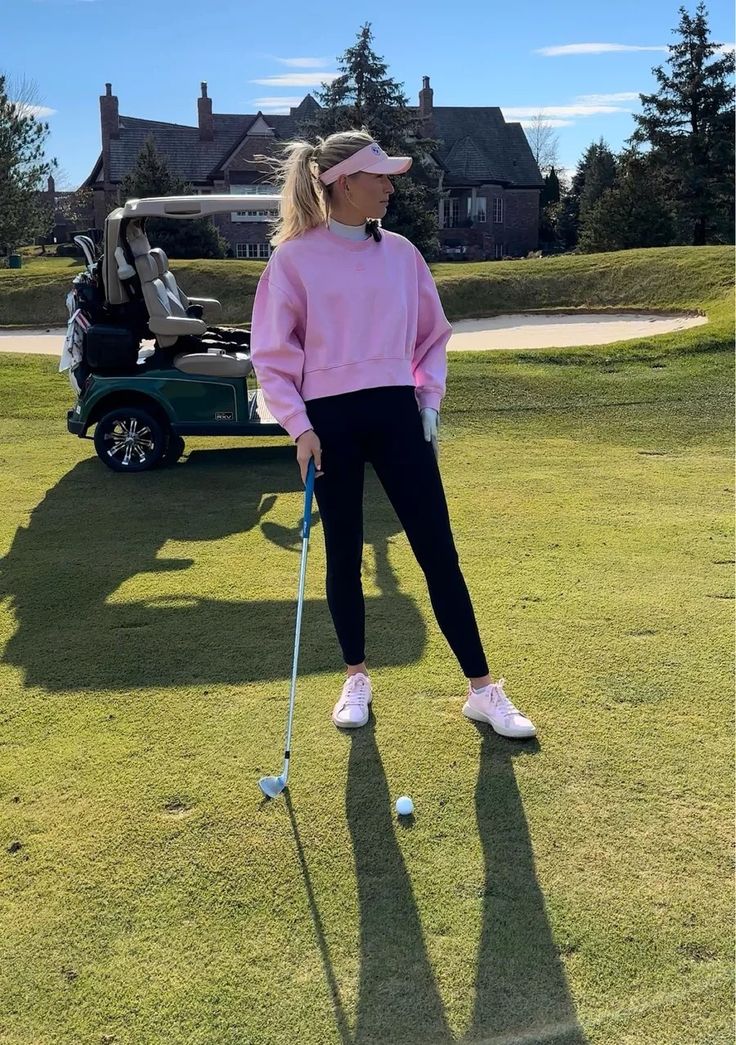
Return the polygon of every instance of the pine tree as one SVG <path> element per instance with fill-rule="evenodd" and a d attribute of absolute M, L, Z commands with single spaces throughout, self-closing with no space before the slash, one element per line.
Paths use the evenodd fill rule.
<path fill-rule="evenodd" d="M 592 144 L 587 151 L 583 162 L 580 198 L 579 218 L 581 226 L 585 223 L 587 212 L 603 194 L 606 190 L 612 188 L 616 180 L 616 158 L 612 151 L 601 138 L 598 143 Z"/>
<path fill-rule="evenodd" d="M 538 236 L 539 240 L 539 248 L 546 253 L 555 253 L 559 248 L 557 229 L 557 224 L 560 208 L 560 183 L 554 165 L 544 177 L 544 186 L 540 195 L 539 220 Z"/>
<path fill-rule="evenodd" d="M 544 209 L 548 204 L 560 202 L 560 187 L 559 180 L 553 165 L 548 174 L 544 176 L 544 186 L 540 195 L 540 209 Z"/>
<path fill-rule="evenodd" d="M 606 189 L 588 209 L 580 231 L 579 248 L 581 252 L 588 253 L 635 248 L 665 246 L 671 244 L 674 233 L 672 209 L 666 198 L 659 174 L 650 157 L 631 149 L 622 152 L 617 159 L 617 177 L 614 185 Z"/>
<path fill-rule="evenodd" d="M 602 138 L 598 143 L 590 143 L 578 163 L 568 192 L 563 195 L 558 206 L 549 210 L 549 219 L 554 225 L 560 247 L 565 250 L 574 249 L 578 244 L 586 214 L 607 189 L 614 185 L 616 177 L 616 158 Z"/>
<path fill-rule="evenodd" d="M 220 258 L 225 256 L 225 244 L 210 218 L 198 219 L 148 219 L 146 225 L 148 237 L 154 245 L 161 247 L 168 256 L 174 258 Z M 153 137 L 149 134 L 138 157 L 136 167 L 123 178 L 120 187 L 120 200 L 150 197 L 187 195 L 188 185 L 171 173 L 166 157 L 158 153 Z"/>
<path fill-rule="evenodd" d="M 359 31 L 355 45 L 347 49 L 339 61 L 342 74 L 322 90 L 315 92 L 322 109 L 300 125 L 299 133 L 310 139 L 349 129 L 367 130 L 388 154 L 412 156 L 413 161 L 410 171 L 396 178 L 389 208 L 382 225 L 409 238 L 428 260 L 439 255 L 437 216 L 439 203 L 438 172 L 430 153 L 439 146 L 438 140 L 425 136 L 419 117 L 408 108 L 408 99 L 403 92 L 403 86 L 387 76 L 387 66 L 372 48 L 371 23 L 365 23 Z"/>
<path fill-rule="evenodd" d="M 35 237 L 42 233 L 48 221 L 48 215 L 38 195 L 45 180 L 56 166 L 56 160 L 45 160 L 44 150 L 49 128 L 47 124 L 39 121 L 31 107 L 10 98 L 6 77 L 0 74 L 0 252 L 6 254 L 22 244 L 32 242 Z"/>
<path fill-rule="evenodd" d="M 678 242 L 695 245 L 734 241 L 734 55 L 730 52 L 710 62 L 720 46 L 710 40 L 706 8 L 701 0 L 693 18 L 680 6 L 680 23 L 675 31 L 681 39 L 669 48 L 669 72 L 658 66 L 652 70 L 659 84 L 658 94 L 639 95 L 645 112 L 633 115 L 638 127 L 629 140 L 632 144 L 649 143 L 653 159 L 660 171 L 668 195 L 676 206 Z"/>

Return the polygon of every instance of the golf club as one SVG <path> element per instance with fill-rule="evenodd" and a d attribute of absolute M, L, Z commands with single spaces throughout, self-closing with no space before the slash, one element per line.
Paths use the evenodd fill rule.
<path fill-rule="evenodd" d="M 305 492 L 304 512 L 302 533 L 303 541 L 296 621 L 296 628 L 290 698 L 285 744 L 284 761 L 282 773 L 278 776 L 264 776 L 258 782 L 260 789 L 267 798 L 276 798 L 287 785 L 289 768 L 291 735 L 295 696 L 298 657 L 306 566 L 309 538 L 312 502 L 315 476 L 315 466 L 313 456 L 308 464 Z"/>

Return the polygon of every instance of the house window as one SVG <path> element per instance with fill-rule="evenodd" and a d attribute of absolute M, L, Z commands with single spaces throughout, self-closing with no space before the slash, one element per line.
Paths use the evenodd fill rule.
<path fill-rule="evenodd" d="M 477 197 L 475 201 L 475 209 L 474 218 L 477 223 L 486 223 L 486 201 L 485 197 Z"/>
<path fill-rule="evenodd" d="M 498 223 L 503 222 L 504 218 L 503 213 L 503 198 L 497 195 L 493 200 L 493 222 Z"/>
<path fill-rule="evenodd" d="M 459 219 L 459 200 L 456 196 L 444 199 L 444 214 L 443 227 L 456 227 Z"/>
<path fill-rule="evenodd" d="M 253 243 L 236 243 L 235 248 L 236 258 L 243 259 L 268 259 L 272 251 L 271 245 L 267 243 L 265 244 L 261 243 L 257 244 Z"/>
<path fill-rule="evenodd" d="M 252 207 L 252 209 L 233 211 L 230 219 L 234 222 L 263 222 L 274 219 L 276 212 L 271 209 Z M 231 195 L 266 195 L 277 194 L 277 190 L 274 185 L 265 183 L 252 185 L 231 185 L 230 190 Z"/>
<path fill-rule="evenodd" d="M 273 212 L 266 209 L 251 209 L 253 210 L 238 211 L 232 212 L 232 221 L 265 221 L 273 217 Z"/>
<path fill-rule="evenodd" d="M 497 259 L 502 259 L 505 252 L 503 243 L 495 243 L 495 250 L 494 257 Z"/>

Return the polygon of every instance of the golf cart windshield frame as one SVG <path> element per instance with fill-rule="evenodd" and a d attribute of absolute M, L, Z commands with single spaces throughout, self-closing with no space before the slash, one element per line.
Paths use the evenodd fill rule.
<path fill-rule="evenodd" d="M 150 217 L 189 219 L 242 210 L 244 206 L 256 206 L 260 209 L 278 212 L 281 199 L 279 194 L 213 194 L 207 195 L 134 199 L 129 200 L 120 208 L 114 212 L 120 219 Z"/>

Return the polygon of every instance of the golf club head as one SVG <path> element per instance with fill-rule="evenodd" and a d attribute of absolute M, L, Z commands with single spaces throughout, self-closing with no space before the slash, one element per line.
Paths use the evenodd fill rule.
<path fill-rule="evenodd" d="M 259 780 L 258 785 L 266 797 L 271 798 L 277 797 L 284 789 L 286 785 L 283 776 L 264 776 Z"/>

